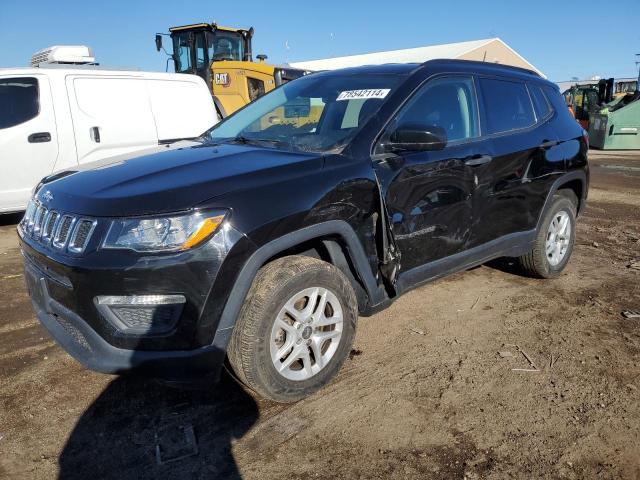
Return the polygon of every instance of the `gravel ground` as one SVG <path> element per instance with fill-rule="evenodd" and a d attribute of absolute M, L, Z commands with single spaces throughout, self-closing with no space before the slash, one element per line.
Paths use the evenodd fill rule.
<path fill-rule="evenodd" d="M 141 378 L 108 376 L 86 371 L 55 344 L 33 317 L 26 295 L 15 231 L 16 216 L 3 218 L 0 228 L 0 478 L 184 478 L 244 478 L 248 479 L 357 478 L 640 478 L 640 321 L 623 318 L 621 311 L 640 308 L 640 270 L 628 266 L 640 260 L 640 152 L 591 152 L 592 179 L 589 206 L 579 221 L 576 251 L 565 273 L 557 280 L 534 280 L 520 276 L 507 261 L 494 262 L 416 289 L 373 318 L 361 318 L 354 351 L 336 380 L 320 393 L 287 407 L 254 398 L 227 377 L 211 392 L 179 391 Z M 531 368 L 525 352 L 540 371 L 512 371 Z M 159 464 L 156 445 L 162 445 L 161 460 L 175 460 Z"/>

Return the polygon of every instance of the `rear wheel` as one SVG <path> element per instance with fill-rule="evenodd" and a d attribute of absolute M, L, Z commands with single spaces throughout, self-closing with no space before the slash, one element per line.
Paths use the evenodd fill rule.
<path fill-rule="evenodd" d="M 297 401 L 320 389 L 335 376 L 349 353 L 355 334 L 357 318 L 357 302 L 352 286 L 342 272 L 330 264 L 313 258 L 298 256 L 290 256 L 270 262 L 258 272 L 236 324 L 229 348 L 229 361 L 235 373 L 244 384 L 264 397 L 285 403 Z"/>
<path fill-rule="evenodd" d="M 521 267 L 526 274 L 539 278 L 553 278 L 558 276 L 567 265 L 573 249 L 575 238 L 577 199 L 573 192 L 555 194 L 538 232 L 534 246 L 532 250 L 518 259 Z"/>

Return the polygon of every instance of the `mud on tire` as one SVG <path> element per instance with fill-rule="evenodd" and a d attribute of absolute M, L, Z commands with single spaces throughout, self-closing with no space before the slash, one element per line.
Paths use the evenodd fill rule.
<path fill-rule="evenodd" d="M 578 200 L 573 192 L 563 190 L 554 195 L 551 204 L 544 217 L 537 234 L 533 249 L 526 254 L 518 258 L 519 266 L 525 274 L 538 278 L 553 278 L 558 276 L 566 266 L 570 258 L 575 241 L 576 219 Z M 568 228 L 563 231 L 561 227 L 566 220 Z"/>
<path fill-rule="evenodd" d="M 260 269 L 250 289 L 234 329 L 228 351 L 229 363 L 240 381 L 263 397 L 282 403 L 295 402 L 317 391 L 325 385 L 336 375 L 350 351 L 356 331 L 357 315 L 357 300 L 350 282 L 341 271 L 329 263 L 313 258 L 301 256 L 287 256 L 269 263 Z M 295 355 L 301 355 L 300 360 L 292 361 Z"/>

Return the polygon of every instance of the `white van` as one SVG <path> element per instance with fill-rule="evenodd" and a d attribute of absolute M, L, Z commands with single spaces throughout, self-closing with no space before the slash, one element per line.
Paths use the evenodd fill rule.
<path fill-rule="evenodd" d="M 144 149 L 177 139 L 197 137 L 218 121 L 212 97 L 203 79 L 194 75 L 132 71 L 105 70 L 90 66 L 50 65 L 45 67 L 0 69 L 0 213 L 16 212 L 25 208 L 32 189 L 42 178 L 56 171 L 71 168 L 79 164 Z"/>

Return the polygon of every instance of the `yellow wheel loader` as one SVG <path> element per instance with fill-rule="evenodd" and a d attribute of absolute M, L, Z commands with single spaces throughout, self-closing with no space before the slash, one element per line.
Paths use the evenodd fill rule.
<path fill-rule="evenodd" d="M 258 62 L 253 62 L 252 47 L 253 28 L 243 29 L 223 27 L 215 24 L 203 23 L 169 28 L 169 35 L 172 41 L 172 53 L 167 52 L 173 61 L 177 73 L 197 74 L 202 77 L 210 88 L 219 117 L 223 118 L 230 114 L 281 84 L 304 75 L 306 71 L 292 68 L 270 65 L 265 62 L 267 55 L 257 55 Z M 156 34 L 156 47 L 159 52 L 162 48 L 162 34 Z"/>

